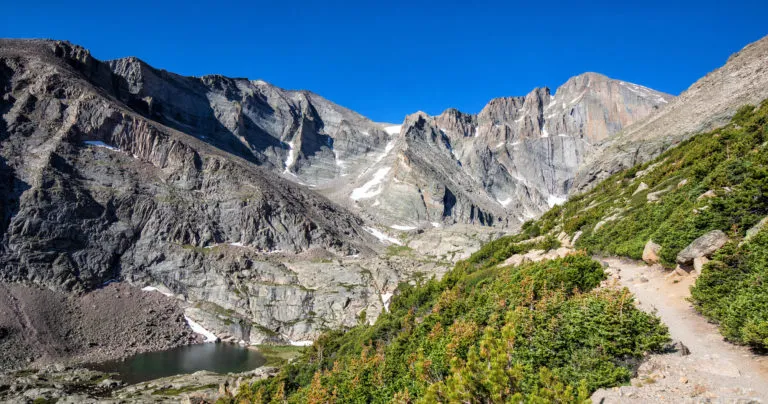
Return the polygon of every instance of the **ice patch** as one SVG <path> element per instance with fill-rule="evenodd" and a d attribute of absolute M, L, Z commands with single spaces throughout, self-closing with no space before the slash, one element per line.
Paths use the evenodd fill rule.
<path fill-rule="evenodd" d="M 393 293 L 389 292 L 380 295 L 385 311 L 389 312 L 389 306 Z"/>
<path fill-rule="evenodd" d="M 196 322 L 187 316 L 185 314 L 184 317 L 193 332 L 203 336 L 205 338 L 204 342 L 216 342 L 219 338 Z"/>
<path fill-rule="evenodd" d="M 416 229 L 418 227 L 413 226 L 399 225 L 393 225 L 389 227 L 396 230 L 407 231 L 408 231 Z"/>
<path fill-rule="evenodd" d="M 400 241 L 396 239 L 391 237 L 377 229 L 369 227 L 364 227 L 364 229 L 378 239 L 383 242 L 390 242 L 390 243 L 398 245 L 403 245 Z"/>
<path fill-rule="evenodd" d="M 151 286 L 147 286 L 141 289 L 144 291 L 150 292 L 155 291 L 161 293 L 166 296 L 170 297 L 174 297 L 174 294 L 172 293 L 165 292 L 161 290 L 156 287 Z"/>
<path fill-rule="evenodd" d="M 351 200 L 357 200 L 370 198 L 375 196 L 379 194 L 382 190 L 380 185 L 390 170 L 389 167 L 379 169 L 374 175 L 373 178 L 362 186 L 353 190 L 350 196 Z"/>
<path fill-rule="evenodd" d="M 295 163 L 296 159 L 296 153 L 294 147 L 294 143 L 292 139 L 291 141 L 286 144 L 289 146 L 288 156 L 286 157 L 285 164 L 285 172 L 288 172 L 291 166 Z"/>
<path fill-rule="evenodd" d="M 550 207 L 554 207 L 556 205 L 560 205 L 566 202 L 567 198 L 565 197 L 558 196 L 554 195 L 550 195 L 547 200 L 547 202 Z"/>
<path fill-rule="evenodd" d="M 120 151 L 120 149 L 114 146 L 109 145 L 101 141 L 84 141 L 85 144 L 91 146 L 105 148 L 109 150 L 116 151 Z"/>
<path fill-rule="evenodd" d="M 394 125 L 390 126 L 384 127 L 384 131 L 388 134 L 391 135 L 396 135 L 400 133 L 402 125 Z"/>

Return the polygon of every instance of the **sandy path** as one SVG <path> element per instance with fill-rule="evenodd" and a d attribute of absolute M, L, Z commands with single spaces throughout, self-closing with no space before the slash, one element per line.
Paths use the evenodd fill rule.
<path fill-rule="evenodd" d="M 618 258 L 605 258 L 609 266 L 607 270 L 611 277 L 608 283 L 615 287 L 627 287 L 635 296 L 639 307 L 648 312 L 655 312 L 669 328 L 672 339 L 683 343 L 690 351 L 690 355 L 684 356 L 680 354 L 652 355 L 641 367 L 631 386 L 599 391 L 592 397 L 595 402 L 603 402 L 733 402 L 745 400 L 768 401 L 768 357 L 753 354 L 749 349 L 726 342 L 718 331 L 717 327 L 695 311 L 691 304 L 686 300 L 690 295 L 690 287 L 695 281 L 694 275 L 681 276 L 640 263 Z"/>

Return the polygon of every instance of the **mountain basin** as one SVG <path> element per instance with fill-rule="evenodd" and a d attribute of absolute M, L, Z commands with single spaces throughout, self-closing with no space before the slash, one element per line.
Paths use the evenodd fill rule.
<path fill-rule="evenodd" d="M 90 364 L 86 367 L 99 371 L 119 374 L 118 379 L 127 384 L 134 384 L 160 378 L 182 374 L 190 374 L 201 370 L 205 370 L 223 374 L 249 371 L 262 366 L 266 363 L 266 358 L 257 350 L 234 344 L 224 343 L 204 343 L 173 348 L 168 350 L 142 353 L 131 356 L 121 360 L 114 360 Z"/>

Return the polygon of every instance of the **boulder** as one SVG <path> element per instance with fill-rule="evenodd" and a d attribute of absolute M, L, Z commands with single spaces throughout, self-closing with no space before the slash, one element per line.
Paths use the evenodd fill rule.
<path fill-rule="evenodd" d="M 677 188 L 680 188 L 684 186 L 688 183 L 688 179 L 683 179 L 677 184 Z"/>
<path fill-rule="evenodd" d="M 756 235 L 768 222 L 768 217 L 765 217 L 747 231 L 744 239 L 745 243 L 747 241 Z"/>
<path fill-rule="evenodd" d="M 637 189 L 634 191 L 633 196 L 643 191 L 648 189 L 649 187 L 646 183 L 642 182 L 641 182 Z"/>
<path fill-rule="evenodd" d="M 704 256 L 709 257 L 729 240 L 726 234 L 720 230 L 714 230 L 698 238 L 680 252 L 676 258 L 677 263 L 684 265 L 691 265 L 695 258 Z"/>
<path fill-rule="evenodd" d="M 658 255 L 661 249 L 661 246 L 655 243 L 650 239 L 646 244 L 643 251 L 642 256 L 642 260 L 646 263 L 650 265 L 654 264 L 659 262 L 659 257 Z"/>
<path fill-rule="evenodd" d="M 694 270 L 697 274 L 701 274 L 703 267 L 709 260 L 707 257 L 703 256 L 702 257 L 698 257 L 694 258 L 693 263 Z"/>
<path fill-rule="evenodd" d="M 697 198 L 699 200 L 707 198 L 713 198 L 717 196 L 717 195 L 714 190 L 708 190 Z"/>

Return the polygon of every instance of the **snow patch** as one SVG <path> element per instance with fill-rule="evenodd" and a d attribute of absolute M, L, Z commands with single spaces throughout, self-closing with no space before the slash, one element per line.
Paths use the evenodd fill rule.
<path fill-rule="evenodd" d="M 402 125 L 394 125 L 390 126 L 384 127 L 384 131 L 388 134 L 391 135 L 396 135 L 400 133 Z"/>
<path fill-rule="evenodd" d="M 285 161 L 285 172 L 288 172 L 290 168 L 294 163 L 295 165 L 296 157 L 296 152 L 294 148 L 294 143 L 292 139 L 291 141 L 286 144 L 290 147 L 289 148 L 288 154 Z"/>
<path fill-rule="evenodd" d="M 441 227 L 441 224 L 437 222 L 431 222 L 431 225 L 436 228 Z"/>
<path fill-rule="evenodd" d="M 380 295 L 385 311 L 389 312 L 389 306 L 393 293 L 389 292 Z"/>
<path fill-rule="evenodd" d="M 377 229 L 369 227 L 364 227 L 364 229 L 382 242 L 389 242 L 398 245 L 403 245 L 400 241 L 384 233 Z"/>
<path fill-rule="evenodd" d="M 231 246 L 240 247 L 244 247 L 244 244 L 241 242 L 233 242 L 228 244 Z"/>
<path fill-rule="evenodd" d="M 194 333 L 201 335 L 205 338 L 205 342 L 215 342 L 220 339 L 215 335 L 187 316 L 183 315 L 186 321 Z"/>
<path fill-rule="evenodd" d="M 549 137 L 549 134 L 546 128 L 542 127 L 542 131 L 541 136 L 542 138 L 546 138 Z"/>
<path fill-rule="evenodd" d="M 547 200 L 547 202 L 550 207 L 554 207 L 556 205 L 560 205 L 566 202 L 567 198 L 562 196 L 550 195 Z"/>
<path fill-rule="evenodd" d="M 400 225 L 392 225 L 389 227 L 396 230 L 407 231 L 408 231 L 416 229 L 418 228 L 414 226 Z"/>
<path fill-rule="evenodd" d="M 165 292 L 161 290 L 156 287 L 151 286 L 147 286 L 141 289 L 144 291 L 150 292 L 155 291 L 161 293 L 166 296 L 170 297 L 174 297 L 174 295 L 173 293 Z"/>
<path fill-rule="evenodd" d="M 120 151 L 120 149 L 114 146 L 105 143 L 101 141 L 84 141 L 85 144 L 91 146 L 105 148 L 109 150 L 116 151 Z"/>
<path fill-rule="evenodd" d="M 510 197 L 507 198 L 503 200 L 496 199 L 501 205 L 505 207 L 509 205 L 512 201 L 512 198 L 508 198 Z"/>
<path fill-rule="evenodd" d="M 390 167 L 380 168 L 374 175 L 373 178 L 362 186 L 353 190 L 350 197 L 353 200 L 357 200 L 370 198 L 375 196 L 379 194 L 382 190 L 380 185 L 390 170 Z"/>

